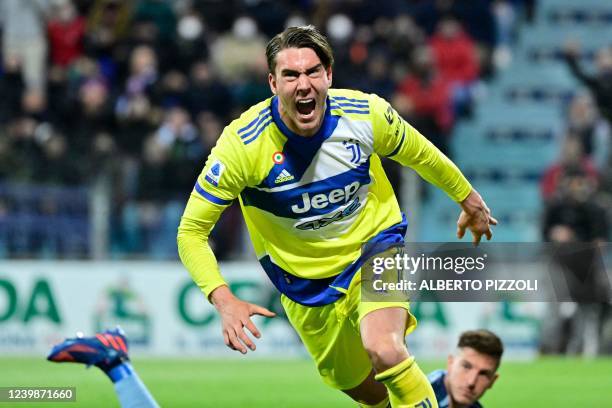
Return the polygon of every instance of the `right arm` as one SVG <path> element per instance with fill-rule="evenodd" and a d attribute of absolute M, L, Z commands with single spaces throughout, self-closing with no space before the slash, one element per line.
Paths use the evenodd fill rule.
<path fill-rule="evenodd" d="M 178 229 L 177 241 L 180 258 L 196 284 L 213 304 L 221 316 L 223 336 L 227 346 L 244 354 L 248 351 L 244 345 L 255 351 L 255 346 L 244 330 L 245 326 L 255 337 L 260 338 L 260 333 L 249 318 L 255 314 L 273 317 L 273 313 L 262 307 L 240 300 L 233 295 L 221 274 L 216 259 L 208 242 L 209 234 L 223 211 L 245 186 L 244 167 L 240 160 L 240 154 L 242 147 L 239 142 L 228 133 L 224 133 L 211 153 L 203 170 L 189 199 Z"/>

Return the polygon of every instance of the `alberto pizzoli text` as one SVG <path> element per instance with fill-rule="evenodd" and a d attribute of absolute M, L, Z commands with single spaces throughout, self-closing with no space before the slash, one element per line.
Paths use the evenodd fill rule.
<path fill-rule="evenodd" d="M 477 291 L 538 291 L 538 283 L 537 279 L 521 279 L 517 280 L 507 279 L 497 279 L 475 280 L 466 279 L 460 280 L 456 279 L 424 280 L 417 282 L 406 280 L 401 280 L 397 282 L 385 282 L 379 279 L 372 282 L 374 290 L 379 291 Z"/>

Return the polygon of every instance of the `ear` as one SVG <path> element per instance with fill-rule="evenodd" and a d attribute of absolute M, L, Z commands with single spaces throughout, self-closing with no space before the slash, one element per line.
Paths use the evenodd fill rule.
<path fill-rule="evenodd" d="M 453 363 L 454 359 L 453 355 L 449 355 L 447 358 L 447 371 L 449 371 L 450 373 L 450 369 Z"/>
<path fill-rule="evenodd" d="M 332 69 L 331 65 L 326 69 L 326 73 L 329 84 L 329 87 L 333 86 L 332 85 L 332 80 L 333 76 Z"/>
<path fill-rule="evenodd" d="M 277 94 L 276 89 L 277 91 L 276 80 L 275 76 L 271 73 L 269 73 L 268 76 L 268 80 L 271 91 L 275 96 Z"/>

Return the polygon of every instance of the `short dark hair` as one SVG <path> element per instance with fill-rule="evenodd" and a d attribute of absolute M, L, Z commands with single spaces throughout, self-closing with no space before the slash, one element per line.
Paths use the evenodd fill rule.
<path fill-rule="evenodd" d="M 491 331 L 483 329 L 473 330 L 463 332 L 459 339 L 458 346 L 459 348 L 470 347 L 478 352 L 492 357 L 498 360 L 498 366 L 504 350 L 502 340 Z"/>
<path fill-rule="evenodd" d="M 310 48 L 317 54 L 326 70 L 333 65 L 334 60 L 332 48 L 327 39 L 317 28 L 311 25 L 296 27 L 290 27 L 278 34 L 269 41 L 266 48 L 266 54 L 269 71 L 274 74 L 276 66 L 276 58 L 278 53 L 282 50 L 288 48 Z"/>

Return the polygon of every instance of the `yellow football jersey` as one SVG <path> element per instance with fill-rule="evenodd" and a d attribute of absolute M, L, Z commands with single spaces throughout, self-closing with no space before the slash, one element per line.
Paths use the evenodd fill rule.
<path fill-rule="evenodd" d="M 401 118 L 387 102 L 378 96 L 351 90 L 329 89 L 324 120 L 320 129 L 313 137 L 302 137 L 292 132 L 282 121 L 279 114 L 277 97 L 270 98 L 254 106 L 226 127 L 209 157 L 192 193 L 179 228 L 178 242 L 181 259 L 198 285 L 206 295 L 224 283 L 213 255 L 207 243 L 208 234 L 224 208 L 238 197 L 257 256 L 265 271 L 279 290 L 295 301 L 307 305 L 319 305 L 331 303 L 346 290 L 355 271 L 359 268 L 363 243 L 389 239 L 389 234 L 403 238 L 405 223 L 394 194 L 381 165 L 380 156 L 388 157 L 414 169 L 423 177 L 444 190 L 454 201 L 462 201 L 470 192 L 471 186 L 455 165 L 417 131 Z"/>

